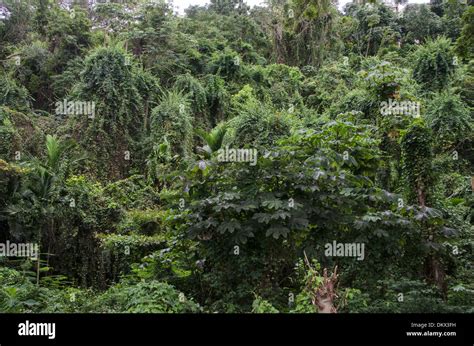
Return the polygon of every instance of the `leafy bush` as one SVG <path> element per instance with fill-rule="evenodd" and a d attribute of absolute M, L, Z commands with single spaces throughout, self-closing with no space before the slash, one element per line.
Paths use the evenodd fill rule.
<path fill-rule="evenodd" d="M 28 91 L 24 86 L 18 85 L 14 79 L 9 78 L 5 75 L 0 75 L 0 104 L 17 110 L 24 111 L 29 109 L 31 104 L 31 98 Z"/>
<path fill-rule="evenodd" d="M 468 137 L 472 132 L 474 130 L 472 125 L 474 120 L 467 106 L 462 101 L 459 95 L 454 94 L 450 91 L 445 91 L 438 94 L 428 103 L 426 113 L 426 119 L 427 125 L 431 128 L 436 139 L 437 146 L 442 147 L 451 146 L 461 139 Z"/>
<path fill-rule="evenodd" d="M 200 312 L 200 307 L 190 299 L 187 298 L 172 286 L 168 284 L 154 281 L 148 282 L 140 282 L 132 285 L 124 283 L 118 284 L 112 287 L 100 297 L 98 301 L 102 303 L 99 308 L 99 312 L 106 312 L 151 313 L 181 313 Z"/>
<path fill-rule="evenodd" d="M 250 99 L 242 108 L 238 116 L 232 119 L 228 123 L 229 127 L 227 139 L 224 139 L 224 144 L 235 147 L 252 147 L 266 145 L 270 145 L 274 143 L 279 139 L 290 135 L 293 126 L 297 124 L 298 120 L 293 115 L 286 112 L 278 112 L 272 107 L 267 104 L 259 102 L 254 102 Z"/>
<path fill-rule="evenodd" d="M 175 89 L 187 95 L 191 101 L 191 106 L 193 115 L 195 118 L 201 116 L 202 118 L 205 113 L 207 102 L 207 96 L 205 88 L 202 85 L 200 81 L 189 74 L 179 75 L 176 79 L 174 86 Z"/>
<path fill-rule="evenodd" d="M 190 155 L 192 142 L 192 131 L 189 100 L 186 96 L 176 91 L 171 91 L 163 96 L 159 105 L 153 109 L 151 126 L 152 132 L 152 136 L 156 142 L 163 143 L 165 139 L 169 142 L 172 153 L 180 156 L 186 158 Z"/>
<path fill-rule="evenodd" d="M 414 44 L 415 40 L 422 43 L 426 40 L 434 38 L 442 32 L 442 22 L 440 17 L 432 11 L 428 5 L 424 4 L 408 4 L 403 12 L 402 25 L 402 29 L 404 33 L 404 39 L 408 42 Z"/>
<path fill-rule="evenodd" d="M 25 161 L 28 157 L 28 155 L 38 154 L 40 145 L 43 141 L 43 132 L 29 115 L 9 108 L 0 106 L 0 157 L 8 160 Z M 18 158 L 17 154 L 21 154 Z"/>
<path fill-rule="evenodd" d="M 435 40 L 428 40 L 424 45 L 419 47 L 414 53 L 413 58 L 413 76 L 416 81 L 422 85 L 424 90 L 433 91 L 439 91 L 448 85 L 449 79 L 455 69 L 454 60 L 454 54 L 453 54 L 450 40 L 444 37 L 442 37 Z"/>
<path fill-rule="evenodd" d="M 278 313 L 279 311 L 274 307 L 266 300 L 262 299 L 261 297 L 257 296 L 252 304 L 252 312 L 255 313 Z"/>

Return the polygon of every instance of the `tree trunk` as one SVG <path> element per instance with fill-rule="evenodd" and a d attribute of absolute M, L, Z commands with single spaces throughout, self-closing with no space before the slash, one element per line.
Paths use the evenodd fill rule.
<path fill-rule="evenodd" d="M 445 272 L 441 262 L 434 254 L 430 254 L 425 261 L 425 275 L 428 281 L 436 285 L 442 293 L 444 300 L 447 296 L 447 285 L 445 279 Z"/>
<path fill-rule="evenodd" d="M 327 268 L 324 268 L 323 275 L 323 282 L 317 290 L 315 296 L 313 300 L 313 304 L 317 309 L 319 313 L 338 313 L 333 300 L 337 297 L 335 290 L 335 285 L 337 281 L 337 265 L 334 270 L 332 275 L 328 278 L 327 272 Z"/>

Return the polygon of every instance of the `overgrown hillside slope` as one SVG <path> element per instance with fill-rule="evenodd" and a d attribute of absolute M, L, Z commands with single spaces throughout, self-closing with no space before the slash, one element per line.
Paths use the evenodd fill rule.
<path fill-rule="evenodd" d="M 206 7 L 191 6 L 183 16 L 175 14 L 171 5 L 159 0 L 102 1 L 4 0 L 0 5 L 0 312 L 474 312 L 474 130 L 473 111 L 474 73 L 473 39 L 474 7 L 456 0 L 390 6 L 377 1 L 348 3 L 341 12 L 331 0 L 269 0 L 267 6 L 251 8 L 238 0 L 214 0 Z"/>

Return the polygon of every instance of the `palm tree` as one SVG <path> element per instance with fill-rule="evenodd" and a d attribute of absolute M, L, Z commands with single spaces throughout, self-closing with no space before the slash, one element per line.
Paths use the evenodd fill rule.
<path fill-rule="evenodd" d="M 205 143 L 204 147 L 199 148 L 208 158 L 214 152 L 218 151 L 222 146 L 223 140 L 228 128 L 225 122 L 220 123 L 214 128 L 209 132 L 207 132 L 201 129 L 196 129 L 195 131 L 198 136 L 202 138 Z"/>
<path fill-rule="evenodd" d="M 44 159 L 35 157 L 30 159 L 27 165 L 29 172 L 28 180 L 20 192 L 22 198 L 31 207 L 28 209 L 36 211 L 38 228 L 37 241 L 40 245 L 46 236 L 48 244 L 48 263 L 50 250 L 51 240 L 54 236 L 55 226 L 55 219 L 60 211 L 57 206 L 64 181 L 72 166 L 84 158 L 80 158 L 73 160 L 69 160 L 65 159 L 66 153 L 70 151 L 75 144 L 71 141 L 60 141 L 55 136 L 47 135 L 46 140 L 46 155 Z M 23 206 L 16 205 L 12 205 L 7 208 L 7 213 L 12 217 L 24 211 Z M 39 275 L 40 257 L 38 254 L 37 279 L 37 285 L 39 282 Z"/>

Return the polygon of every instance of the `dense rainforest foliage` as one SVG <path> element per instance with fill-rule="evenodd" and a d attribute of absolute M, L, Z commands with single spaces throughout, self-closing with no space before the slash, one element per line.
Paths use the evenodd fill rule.
<path fill-rule="evenodd" d="M 90 1 L 2 0 L 0 6 L 0 312 L 250 312 L 258 313 L 365 312 L 474 312 L 474 125 L 473 118 L 474 74 L 474 6 L 459 0 L 433 1 L 429 4 L 391 3 L 356 1 L 339 8 L 332 0 L 268 0 L 265 6 L 251 8 L 239 0 L 212 0 L 207 6 L 191 6 L 181 15 L 174 12 L 173 5 L 160 0 Z"/>

